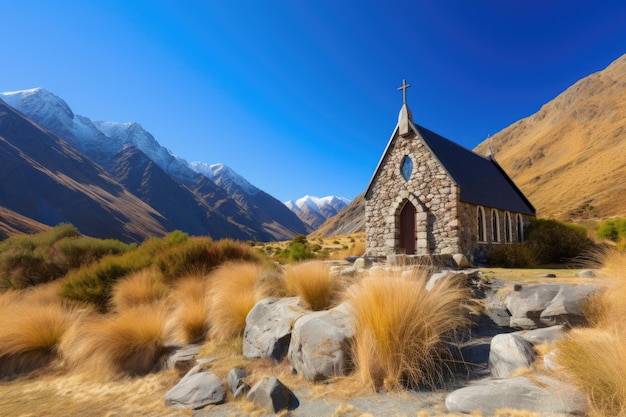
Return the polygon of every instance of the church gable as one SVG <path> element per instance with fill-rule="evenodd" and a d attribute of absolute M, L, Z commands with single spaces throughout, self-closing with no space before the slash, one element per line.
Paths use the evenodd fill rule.
<path fill-rule="evenodd" d="M 406 88 L 411 87 L 403 81 L 403 103 L 396 126 L 366 191 L 366 242 L 368 256 L 381 256 L 400 253 L 412 255 L 436 255 L 452 253 L 464 253 L 472 258 L 474 253 L 486 254 L 484 247 L 492 243 L 513 242 L 512 238 L 535 211 L 530 203 L 495 161 L 476 154 L 414 123 L 406 102 Z M 489 214 L 489 221 L 484 221 L 486 209 Z M 511 222 L 512 218 L 518 219 L 522 216 L 522 221 Z"/>

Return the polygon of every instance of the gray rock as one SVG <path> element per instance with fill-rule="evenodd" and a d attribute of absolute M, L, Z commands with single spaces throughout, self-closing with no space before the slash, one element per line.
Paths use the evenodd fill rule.
<path fill-rule="evenodd" d="M 530 367 L 536 356 L 533 349 L 532 344 L 520 336 L 512 333 L 508 334 L 501 334 L 494 336 L 491 342 L 489 356 L 489 366 L 492 377 L 506 378 L 518 369 Z"/>
<path fill-rule="evenodd" d="M 597 286 L 587 285 L 555 284 L 538 284 L 536 285 L 516 286 L 514 291 L 509 294 L 506 299 L 506 306 L 511 315 L 510 326 L 522 329 L 531 329 L 562 324 L 567 325 L 574 325 L 583 323 L 585 319 L 584 306 L 593 292 L 597 290 Z"/>
<path fill-rule="evenodd" d="M 586 269 L 588 270 L 583 270 L 578 273 L 577 276 L 583 278 L 593 278 L 597 276 L 593 270 Z"/>
<path fill-rule="evenodd" d="M 245 393 L 249 391 L 250 387 L 242 380 L 247 376 L 247 372 L 242 368 L 234 368 L 229 371 L 227 378 L 227 381 L 229 388 L 234 395 L 235 399 L 241 398 Z"/>
<path fill-rule="evenodd" d="M 193 345 L 174 346 L 172 353 L 164 360 L 163 369 L 175 369 L 179 371 L 180 375 L 189 371 L 192 367 L 196 365 L 196 357 L 199 353 L 201 345 L 191 344 Z"/>
<path fill-rule="evenodd" d="M 288 358 L 293 370 L 309 381 L 318 381 L 327 379 L 331 377 L 343 375 L 347 369 L 349 358 L 348 342 L 354 337 L 355 329 L 348 305 L 344 303 L 336 307 L 325 311 L 314 312 L 301 317 L 296 322 L 294 326 L 288 353 Z"/>
<path fill-rule="evenodd" d="M 445 404 L 449 411 L 460 413 L 469 413 L 478 411 L 485 415 L 495 415 L 496 410 L 505 408 L 531 411 L 536 413 L 555 414 L 585 415 L 587 408 L 585 396 L 573 387 L 550 377 L 540 376 L 536 377 L 538 384 L 536 384 L 528 378 L 522 376 L 509 379 L 487 379 L 452 392 L 445 398 Z"/>
<path fill-rule="evenodd" d="M 255 384 L 251 389 L 247 396 L 247 400 L 258 404 L 267 410 L 276 413 L 282 410 L 292 410 L 298 407 L 299 402 L 294 393 L 275 377 L 265 377 Z"/>
<path fill-rule="evenodd" d="M 212 373 L 204 371 L 200 366 L 196 366 L 189 371 L 178 383 L 165 394 L 165 406 L 178 409 L 183 408 L 198 409 L 210 404 L 218 404 L 223 402 L 225 398 L 225 390 L 221 379 Z"/>
<path fill-rule="evenodd" d="M 289 346 L 293 324 L 298 318 L 307 312 L 301 305 L 299 297 L 279 298 L 269 297 L 258 302 L 249 313 L 246 319 L 243 342 L 243 355 L 249 358 L 264 358 L 279 361 L 286 355 Z"/>
<path fill-rule="evenodd" d="M 563 337 L 563 331 L 564 327 L 561 325 L 558 325 L 549 327 L 531 330 L 515 332 L 514 334 L 518 335 L 533 345 L 552 342 L 559 339 Z"/>
<path fill-rule="evenodd" d="M 352 267 L 347 267 L 349 268 L 343 268 L 340 273 L 340 276 L 345 277 L 352 277 L 356 276 L 357 272 L 356 268 Z"/>
<path fill-rule="evenodd" d="M 371 267 L 373 263 L 371 259 L 360 257 L 354 261 L 353 266 L 354 270 L 366 269 Z"/>
<path fill-rule="evenodd" d="M 452 257 L 458 269 L 463 269 L 472 267 L 472 265 L 464 254 L 457 253 L 458 254 L 453 254 Z"/>
<path fill-rule="evenodd" d="M 426 284 L 425 289 L 429 292 L 438 282 L 448 280 L 454 280 L 456 281 L 461 280 L 465 281 L 467 279 L 467 275 L 465 273 L 457 271 L 453 271 L 443 270 L 443 271 L 433 274 L 430 278 Z"/>
<path fill-rule="evenodd" d="M 552 273 L 543 273 L 545 274 L 540 274 L 539 277 L 546 278 L 555 278 L 557 277 L 556 274 Z"/>

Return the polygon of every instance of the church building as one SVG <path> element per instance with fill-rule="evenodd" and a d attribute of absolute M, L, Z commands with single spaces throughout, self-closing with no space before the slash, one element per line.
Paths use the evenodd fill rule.
<path fill-rule="evenodd" d="M 485 259 L 494 246 L 524 241 L 524 228 L 536 214 L 534 207 L 496 161 L 493 156 L 483 157 L 413 122 L 412 116 L 406 102 L 406 89 L 411 86 L 402 81 L 403 103 L 396 126 L 365 193 L 366 255 L 378 257 L 398 254 L 413 255 L 439 255 L 460 253 L 466 255 L 470 261 Z"/>

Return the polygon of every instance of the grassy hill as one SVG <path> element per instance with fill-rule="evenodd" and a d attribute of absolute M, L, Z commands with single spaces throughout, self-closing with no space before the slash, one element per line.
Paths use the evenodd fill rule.
<path fill-rule="evenodd" d="M 476 147 L 475 152 L 486 154 L 490 145 L 497 160 L 536 207 L 538 216 L 567 220 L 590 218 L 626 217 L 626 104 L 626 54 L 603 70 L 586 77 L 543 106 L 538 112 L 513 124 Z"/>

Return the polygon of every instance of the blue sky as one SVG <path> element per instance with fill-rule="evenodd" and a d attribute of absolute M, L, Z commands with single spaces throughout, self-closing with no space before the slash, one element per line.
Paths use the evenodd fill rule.
<path fill-rule="evenodd" d="M 365 190 L 396 123 L 402 97 L 397 88 L 405 78 L 412 85 L 407 95 L 414 121 L 470 149 L 517 120 L 529 116 L 576 81 L 609 65 L 626 52 L 626 1 L 529 0 L 442 0 L 382 1 L 357 0 L 69 1 L 0 0 L 0 92 L 43 87 L 66 100 L 74 112 L 99 121 L 138 122 L 163 145 L 186 160 L 227 164 L 257 186 L 284 202 L 305 195 L 354 197 Z"/>

